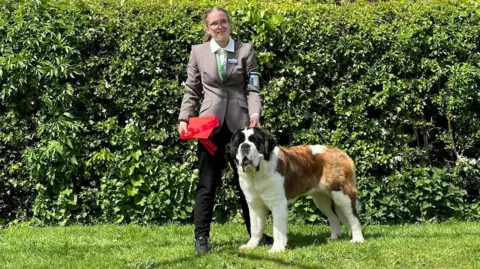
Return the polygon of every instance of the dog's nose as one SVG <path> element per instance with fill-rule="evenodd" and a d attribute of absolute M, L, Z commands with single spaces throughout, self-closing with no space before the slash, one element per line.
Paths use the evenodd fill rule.
<path fill-rule="evenodd" d="M 241 153 L 244 155 L 248 153 L 250 149 L 250 145 L 248 144 L 242 144 L 241 147 Z"/>

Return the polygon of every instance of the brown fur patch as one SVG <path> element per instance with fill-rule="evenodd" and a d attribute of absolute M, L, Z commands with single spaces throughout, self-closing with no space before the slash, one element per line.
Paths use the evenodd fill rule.
<path fill-rule="evenodd" d="M 278 158 L 277 171 L 285 177 L 284 187 L 287 199 L 293 199 L 301 195 L 313 190 L 321 184 L 326 187 L 331 191 L 342 191 L 350 197 L 352 201 L 352 208 L 355 215 L 356 215 L 355 205 L 356 195 L 354 163 L 350 157 L 344 152 L 337 148 L 329 148 L 324 152 L 313 155 L 310 146 L 296 146 L 289 148 L 280 148 Z"/>

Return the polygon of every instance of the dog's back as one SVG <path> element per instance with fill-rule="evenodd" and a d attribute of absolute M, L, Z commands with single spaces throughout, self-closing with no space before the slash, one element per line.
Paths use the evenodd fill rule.
<path fill-rule="evenodd" d="M 289 148 L 280 148 L 278 155 L 277 171 L 285 177 L 285 192 L 288 200 L 293 199 L 304 194 L 310 194 L 317 191 L 338 191 L 342 189 L 345 192 L 356 193 L 355 184 L 355 170 L 353 161 L 346 153 L 339 149 L 334 147 L 328 147 L 317 145 L 311 146 L 297 146 Z"/>

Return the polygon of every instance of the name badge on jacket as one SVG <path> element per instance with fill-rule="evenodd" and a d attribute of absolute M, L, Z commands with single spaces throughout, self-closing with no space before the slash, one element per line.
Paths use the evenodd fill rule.
<path fill-rule="evenodd" d="M 233 58 L 229 59 L 227 59 L 228 63 L 231 64 L 237 64 L 237 59 Z"/>

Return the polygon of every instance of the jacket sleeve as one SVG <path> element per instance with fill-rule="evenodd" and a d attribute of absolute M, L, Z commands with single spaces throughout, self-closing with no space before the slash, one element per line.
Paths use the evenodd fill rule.
<path fill-rule="evenodd" d="M 246 70 L 247 82 L 246 91 L 247 99 L 249 114 L 251 115 L 255 113 L 261 114 L 261 107 L 260 88 L 259 86 L 255 86 L 250 83 L 249 77 L 251 72 L 260 72 L 256 61 L 255 54 L 254 49 L 253 51 L 253 46 L 250 45 L 249 51 L 246 60 Z"/>
<path fill-rule="evenodd" d="M 194 115 L 202 95 L 202 86 L 200 73 L 199 71 L 195 54 L 195 46 L 192 46 L 192 48 L 187 68 L 187 79 L 185 83 L 185 90 L 180 109 L 179 120 L 187 120 Z"/>

